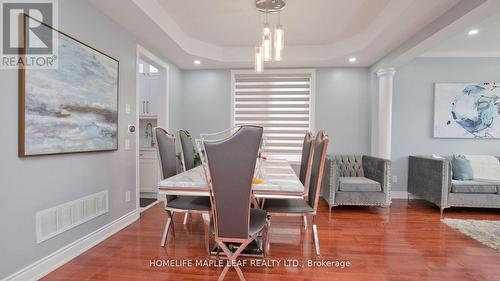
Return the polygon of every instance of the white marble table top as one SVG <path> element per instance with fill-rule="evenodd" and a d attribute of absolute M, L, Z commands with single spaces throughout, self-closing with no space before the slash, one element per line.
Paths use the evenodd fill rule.
<path fill-rule="evenodd" d="M 262 198 L 286 198 L 301 197 L 304 191 L 304 187 L 293 170 L 288 161 L 284 160 L 263 160 L 256 172 L 255 177 L 263 180 L 263 184 L 253 184 L 252 188 L 255 196 Z M 208 196 L 208 186 L 202 165 L 174 176 L 161 181 L 157 184 L 161 194 L 178 195 L 199 195 Z"/>

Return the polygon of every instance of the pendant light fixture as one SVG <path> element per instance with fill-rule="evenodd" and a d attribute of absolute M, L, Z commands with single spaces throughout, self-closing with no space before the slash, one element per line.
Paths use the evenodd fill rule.
<path fill-rule="evenodd" d="M 266 21 L 264 25 L 263 32 L 262 44 L 264 55 L 264 61 L 270 61 L 272 58 L 272 35 L 271 30 L 269 26 L 268 19 L 268 13 L 266 10 L 266 16 L 265 14 Z"/>
<path fill-rule="evenodd" d="M 282 52 L 284 48 L 284 31 L 282 26 L 280 22 L 280 12 L 278 12 L 278 24 L 275 29 L 274 34 L 275 35 L 274 40 L 274 49 L 275 53 L 274 58 L 277 62 L 282 60 Z"/>
<path fill-rule="evenodd" d="M 254 69 L 255 67 L 255 72 L 263 72 L 263 65 L 264 63 L 262 46 L 259 46 L 255 47 L 255 64 Z"/>
<path fill-rule="evenodd" d="M 257 10 L 265 14 L 265 20 L 262 32 L 262 42 L 255 49 L 255 72 L 262 72 L 264 68 L 264 62 L 270 62 L 273 58 L 273 52 L 275 61 L 282 61 L 282 54 L 284 47 L 284 31 L 280 21 L 280 13 L 284 8 L 286 3 L 285 0 L 255 0 L 255 3 Z M 273 33 L 270 27 L 268 15 L 274 13 L 278 13 L 278 23 L 275 28 Z"/>

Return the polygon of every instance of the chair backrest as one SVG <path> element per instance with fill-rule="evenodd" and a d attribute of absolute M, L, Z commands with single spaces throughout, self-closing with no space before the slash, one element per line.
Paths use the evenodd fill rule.
<path fill-rule="evenodd" d="M 160 166 L 161 179 L 165 179 L 170 177 L 176 175 L 176 166 L 177 162 L 176 158 L 176 154 L 175 137 L 162 128 L 157 127 L 153 129 L 157 145 L 157 149 Z"/>
<path fill-rule="evenodd" d="M 339 169 L 339 177 L 364 177 L 363 165 L 362 160 L 362 155 L 335 155 L 334 158 Z"/>
<path fill-rule="evenodd" d="M 316 212 L 323 176 L 327 149 L 329 140 L 328 136 L 323 131 L 319 131 L 316 136 L 313 143 L 314 147 L 311 174 L 308 197 L 308 203 Z"/>
<path fill-rule="evenodd" d="M 312 133 L 308 132 L 304 137 L 302 151 L 300 169 L 299 175 L 299 179 L 304 186 L 305 187 L 304 191 L 306 195 L 308 192 L 309 183 L 310 175 L 312 160 L 312 155 L 314 146 L 312 145 L 314 140 Z"/>
<path fill-rule="evenodd" d="M 181 144 L 181 153 L 183 166 L 185 171 L 189 170 L 195 167 L 194 157 L 194 153 L 195 149 L 193 144 L 192 139 L 188 131 L 184 130 L 179 130 L 179 137 Z"/>
<path fill-rule="evenodd" d="M 236 130 L 232 136 L 219 140 L 203 140 L 205 155 L 207 178 L 209 184 L 216 237 L 235 239 L 248 239 L 249 231 L 249 225 L 250 205 L 252 181 L 254 174 L 258 151 L 262 140 L 263 128 L 258 126 L 245 125 Z"/>

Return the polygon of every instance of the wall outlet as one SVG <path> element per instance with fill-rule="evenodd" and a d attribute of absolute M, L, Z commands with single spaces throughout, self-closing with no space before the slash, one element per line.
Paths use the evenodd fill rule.
<path fill-rule="evenodd" d="M 129 202 L 130 200 L 130 191 L 126 191 L 125 194 L 125 202 Z"/>
<path fill-rule="evenodd" d="M 392 183 L 397 183 L 398 181 L 398 180 L 397 176 L 392 176 Z"/>
<path fill-rule="evenodd" d="M 125 150 L 130 150 L 130 140 L 129 139 L 125 139 Z"/>

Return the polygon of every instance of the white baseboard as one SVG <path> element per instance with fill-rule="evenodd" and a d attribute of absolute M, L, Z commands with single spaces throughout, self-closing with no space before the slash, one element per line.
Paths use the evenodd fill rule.
<path fill-rule="evenodd" d="M 157 200 L 160 201 L 164 202 L 166 200 L 166 196 L 163 194 L 158 194 L 157 196 Z"/>
<path fill-rule="evenodd" d="M 409 195 L 409 199 L 418 199 L 420 198 L 416 196 L 408 193 L 407 191 L 391 191 L 391 195 L 392 199 L 408 199 L 408 195 Z"/>
<path fill-rule="evenodd" d="M 156 192 L 140 192 L 140 198 L 148 198 L 153 199 L 158 197 L 158 193 Z"/>
<path fill-rule="evenodd" d="M 140 213 L 144 212 L 145 211 L 159 203 L 161 201 L 157 201 L 145 207 L 141 207 L 140 209 Z"/>
<path fill-rule="evenodd" d="M 5 278 L 1 281 L 16 281 L 37 280 L 48 274 L 94 246 L 106 239 L 135 221 L 139 218 L 139 214 L 138 210 L 134 210 L 83 237 L 67 245 L 60 249 Z"/>
<path fill-rule="evenodd" d="M 391 195 L 392 199 L 407 199 L 408 193 L 405 191 L 391 191 Z"/>

